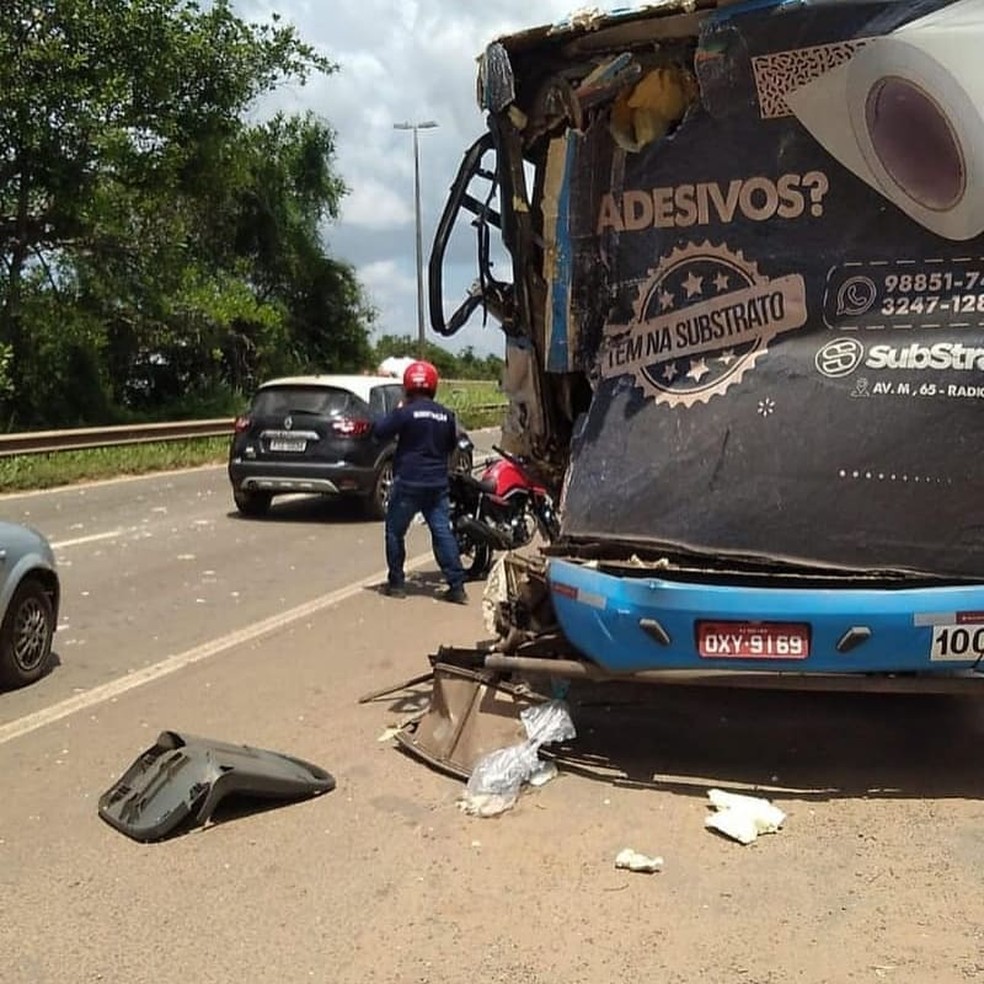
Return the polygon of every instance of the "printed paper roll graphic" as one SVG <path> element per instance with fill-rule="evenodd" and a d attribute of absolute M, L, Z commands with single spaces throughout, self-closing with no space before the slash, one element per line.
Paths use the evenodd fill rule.
<path fill-rule="evenodd" d="M 828 152 L 921 225 L 948 240 L 967 240 L 984 233 L 984 0 L 961 0 L 884 36 L 871 39 L 850 61 L 786 95 L 791 110 Z"/>

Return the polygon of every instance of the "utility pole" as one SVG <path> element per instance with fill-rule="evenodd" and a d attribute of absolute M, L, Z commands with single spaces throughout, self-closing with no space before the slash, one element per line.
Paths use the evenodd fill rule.
<path fill-rule="evenodd" d="M 438 122 L 431 120 L 416 123 L 406 122 L 394 124 L 394 129 L 413 132 L 414 176 L 414 188 L 416 243 L 417 310 L 417 321 L 418 335 L 417 340 L 418 358 L 425 358 L 426 342 L 424 322 L 424 308 L 421 203 L 418 130 L 438 128 Z"/>

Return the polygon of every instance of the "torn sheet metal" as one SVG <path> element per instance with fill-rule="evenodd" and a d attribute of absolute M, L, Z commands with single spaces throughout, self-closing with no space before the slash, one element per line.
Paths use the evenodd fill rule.
<path fill-rule="evenodd" d="M 565 135 L 551 141 L 547 155 L 545 180 L 541 206 L 544 230 L 543 273 L 550 295 L 545 313 L 546 369 L 553 373 L 571 372 L 576 366 L 577 333 L 571 331 L 572 245 L 570 235 L 570 198 L 573 182 L 570 170 L 576 159 L 576 143 L 580 138 L 573 130 Z"/>
<path fill-rule="evenodd" d="M 469 777 L 475 764 L 484 756 L 498 749 L 517 744 L 527 737 L 520 715 L 523 710 L 538 703 L 541 699 L 503 682 L 498 674 L 437 663 L 434 667 L 434 685 L 427 713 L 413 725 L 394 737 L 403 750 L 436 768 L 462 779 Z"/>
<path fill-rule="evenodd" d="M 494 42 L 488 46 L 479 60 L 479 68 L 477 88 L 477 96 L 480 109 L 490 112 L 502 112 L 515 100 L 515 81 L 508 53 L 502 43 Z"/>
<path fill-rule="evenodd" d="M 557 623 L 546 575 L 546 562 L 540 557 L 513 551 L 505 554 L 497 561 L 487 580 L 483 596 L 483 617 L 486 630 L 501 652 L 511 652 L 524 643 L 557 629 Z"/>
<path fill-rule="evenodd" d="M 657 3 L 632 5 L 606 11 L 597 7 L 583 8 L 554 23 L 530 28 L 501 39 L 511 51 L 521 52 L 533 48 L 540 48 L 546 43 L 571 45 L 582 38 L 604 33 L 639 24 L 650 25 L 656 21 L 668 21 L 676 15 L 693 13 L 697 9 L 712 9 L 717 6 L 717 0 L 663 0 Z"/>
<path fill-rule="evenodd" d="M 220 802 L 231 796 L 289 800 L 317 795 L 335 789 L 335 778 L 321 768 L 289 755 L 243 745 L 234 745 L 175 731 L 163 731 L 154 746 L 143 752 L 118 781 L 99 798 L 99 815 L 117 830 L 138 841 L 158 840 L 190 825 L 207 823 Z"/>
<path fill-rule="evenodd" d="M 642 66 L 632 52 L 623 52 L 605 60 L 579 82 L 576 88 L 576 95 L 582 109 L 587 109 L 607 98 L 612 98 L 629 85 L 637 81 L 642 72 Z"/>
<path fill-rule="evenodd" d="M 545 432 L 543 409 L 537 386 L 538 380 L 535 349 L 528 342 L 508 340 L 506 346 L 506 355 L 501 384 L 503 392 L 510 402 L 502 425 L 502 447 L 511 453 L 523 456 L 530 455 L 530 439 Z"/>
<path fill-rule="evenodd" d="M 611 114 L 610 132 L 617 145 L 626 151 L 637 152 L 663 138 L 697 101 L 697 86 L 691 70 L 680 66 L 669 65 L 652 69 L 635 85 L 622 91 L 613 103 Z"/>

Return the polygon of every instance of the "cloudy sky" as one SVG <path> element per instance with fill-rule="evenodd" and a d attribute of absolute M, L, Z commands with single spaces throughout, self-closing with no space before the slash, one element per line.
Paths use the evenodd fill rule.
<path fill-rule="evenodd" d="M 488 42 L 505 33 L 560 21 L 582 5 L 575 0 L 403 0 L 233 0 L 237 13 L 246 20 L 266 22 L 275 11 L 297 28 L 302 38 L 330 57 L 341 69 L 332 76 L 312 80 L 304 87 L 281 88 L 271 104 L 289 111 L 312 110 L 327 120 L 337 133 L 337 167 L 350 189 L 341 220 L 326 232 L 331 255 L 352 262 L 379 313 L 378 334 L 417 334 L 412 133 L 393 130 L 394 122 L 436 120 L 440 128 L 420 132 L 421 200 L 425 274 L 434 229 L 464 151 L 485 129 L 475 98 L 476 58 Z M 461 258 L 445 276 L 445 309 L 451 313 L 476 275 L 471 231 L 456 238 L 453 251 Z M 450 345 L 453 349 L 470 343 L 480 352 L 502 352 L 501 334 L 492 321 L 484 330 L 480 311 Z M 501 270 L 502 279 L 511 280 L 508 270 Z"/>

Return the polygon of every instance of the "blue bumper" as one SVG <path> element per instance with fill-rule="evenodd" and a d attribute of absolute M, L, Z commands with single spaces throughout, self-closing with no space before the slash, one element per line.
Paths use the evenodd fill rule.
<path fill-rule="evenodd" d="M 553 603 L 562 629 L 571 643 L 594 663 L 615 674 L 642 670 L 697 669 L 807 673 L 948 673 L 984 667 L 984 586 L 878 589 L 767 588 L 713 585 L 648 577 L 620 577 L 567 561 L 550 560 L 548 575 Z"/>

